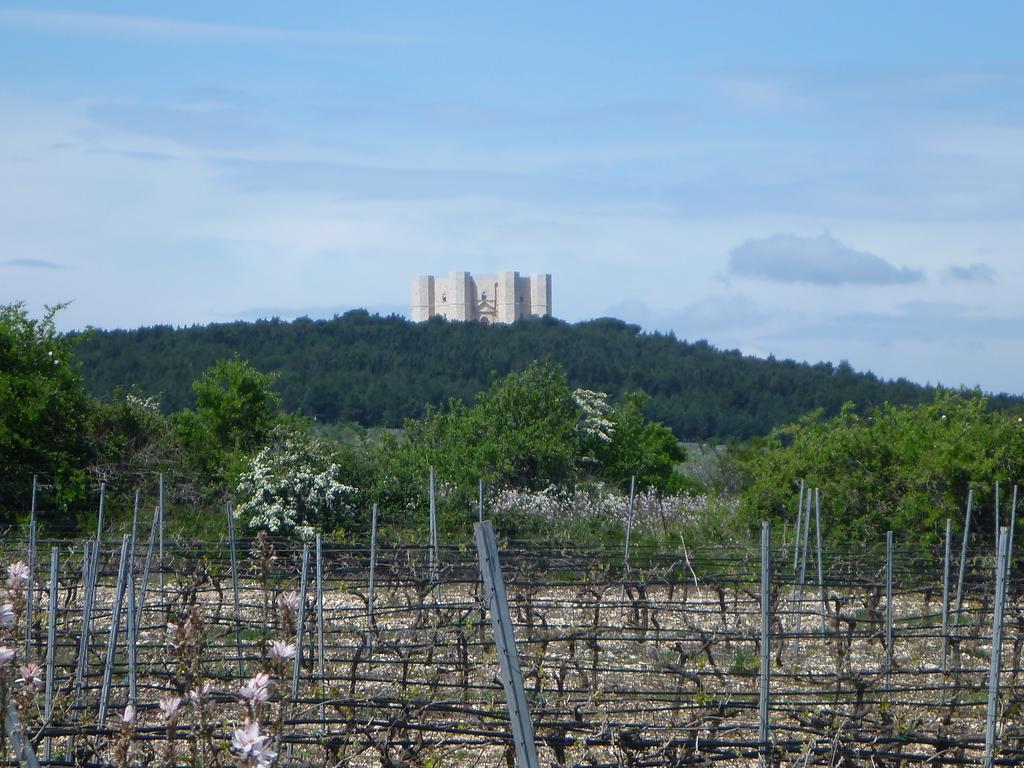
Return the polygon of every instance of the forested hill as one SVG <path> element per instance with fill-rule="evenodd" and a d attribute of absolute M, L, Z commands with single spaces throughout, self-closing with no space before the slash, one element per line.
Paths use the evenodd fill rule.
<path fill-rule="evenodd" d="M 329 320 L 237 322 L 177 329 L 161 326 L 128 331 L 91 331 L 78 341 L 77 354 L 89 390 L 101 398 L 121 386 L 159 397 L 166 410 L 173 411 L 192 404 L 191 382 L 213 362 L 237 353 L 261 370 L 276 372 L 285 408 L 327 421 L 353 421 L 366 425 L 400 426 L 404 418 L 421 416 L 427 404 L 440 404 L 452 397 L 467 399 L 488 385 L 493 372 L 501 375 L 524 368 L 530 361 L 551 359 L 564 367 L 571 385 L 608 392 L 614 396 L 639 388 L 651 396 L 649 415 L 667 423 L 680 439 L 743 438 L 765 433 L 820 406 L 832 414 L 847 400 L 862 406 L 884 402 L 917 403 L 933 398 L 932 390 L 904 380 L 884 381 L 869 373 L 857 373 L 845 364 L 804 364 L 786 360 L 760 359 L 717 349 L 702 341 L 690 343 L 609 318 L 573 324 L 551 319 L 492 326 L 435 320 L 417 325 L 397 316 L 381 317 L 354 310 Z"/>

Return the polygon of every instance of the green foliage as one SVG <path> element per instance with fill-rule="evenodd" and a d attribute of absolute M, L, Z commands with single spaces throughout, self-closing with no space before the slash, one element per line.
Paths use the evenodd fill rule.
<path fill-rule="evenodd" d="M 628 489 L 630 478 L 635 476 L 638 489 L 654 488 L 661 492 L 671 493 L 686 490 L 686 479 L 675 470 L 677 464 L 686 460 L 686 454 L 669 428 L 659 422 L 645 420 L 644 407 L 649 399 L 643 392 L 634 392 L 627 395 L 622 403 L 612 411 L 611 420 L 613 425 L 612 440 L 598 456 L 601 465 L 599 471 L 601 476 L 617 484 L 624 490 Z"/>
<path fill-rule="evenodd" d="M 236 356 L 217 363 L 202 374 L 193 384 L 196 408 L 178 413 L 175 420 L 175 430 L 185 452 L 186 460 L 197 475 L 202 485 L 213 493 L 235 483 L 247 457 L 265 446 L 272 428 L 281 420 L 280 397 L 273 389 L 275 376 L 258 371 L 246 361 Z"/>
<path fill-rule="evenodd" d="M 736 463 L 745 481 L 740 514 L 751 527 L 766 519 L 781 523 L 792 522 L 796 511 L 798 478 L 804 478 L 809 486 L 823 488 L 825 517 L 822 528 L 834 541 L 876 541 L 890 528 L 906 539 L 927 544 L 939 540 L 947 516 L 960 521 L 969 488 L 975 488 L 980 530 L 989 536 L 994 527 L 992 495 L 996 480 L 1008 487 L 1024 475 L 1024 426 L 1019 419 L 990 411 L 986 398 L 977 393 L 966 395 L 943 393 L 927 404 L 914 407 L 882 406 L 861 417 L 849 404 L 835 418 L 825 419 L 820 410 L 755 442 L 738 452 Z"/>
<path fill-rule="evenodd" d="M 72 357 L 71 342 L 56 330 L 54 319 L 63 306 L 47 307 L 41 320 L 31 319 L 22 303 L 0 306 L 0 475 L 6 482 L 0 489 L 0 508 L 5 516 L 1 521 L 9 524 L 11 511 L 27 509 L 31 475 L 39 473 L 42 481 L 53 485 L 57 507 L 64 508 L 84 492 L 86 485 L 84 469 L 86 453 L 85 426 L 88 398 Z"/>
<path fill-rule="evenodd" d="M 786 360 L 758 359 L 717 349 L 703 341 L 683 342 L 671 334 L 642 333 L 639 327 L 612 318 L 572 324 L 548 318 L 503 325 L 447 322 L 440 318 L 415 324 L 396 316 L 382 318 L 355 311 L 326 320 L 240 322 L 175 329 L 163 326 L 127 331 L 95 332 L 76 347 L 76 356 L 84 363 L 90 392 L 105 397 L 117 386 L 137 386 L 146 394 L 159 395 L 168 413 L 193 406 L 196 397 L 189 384 L 204 367 L 237 352 L 261 370 L 278 372 L 277 387 L 286 410 L 305 414 L 322 422 L 347 421 L 400 428 L 407 418 L 423 418 L 428 405 L 438 410 L 453 398 L 469 403 L 475 394 L 488 388 L 492 371 L 501 376 L 526 369 L 531 361 L 549 359 L 561 366 L 570 385 L 608 393 L 615 402 L 638 389 L 650 395 L 644 414 L 667 425 L 678 437 L 690 440 L 752 437 L 791 422 L 820 406 L 828 417 L 836 415 L 844 402 L 853 401 L 862 409 L 883 403 L 918 404 L 932 400 L 934 390 L 904 380 L 883 381 L 871 374 L 856 373 L 847 363 L 810 365 Z M 1002 396 L 991 401 L 997 409 L 1020 404 L 1021 399 Z"/>
<path fill-rule="evenodd" d="M 161 412 L 159 404 L 154 398 L 143 398 L 133 394 L 117 391 L 108 402 L 94 401 L 88 411 L 87 427 L 90 457 L 89 467 L 92 474 L 105 482 L 131 490 L 162 472 L 170 472 L 181 457 L 170 419 Z"/>
<path fill-rule="evenodd" d="M 637 474 L 638 489 L 670 490 L 680 483 L 673 479 L 675 465 L 684 456 L 669 428 L 643 419 L 643 396 L 633 394 L 619 407 L 604 408 L 601 393 L 588 393 L 588 399 L 571 390 L 559 365 L 534 363 L 522 371 L 494 380 L 488 390 L 478 394 L 472 406 L 453 399 L 444 410 L 430 411 L 424 419 L 407 421 L 404 441 L 387 435 L 374 450 L 374 462 L 380 469 L 371 494 L 381 508 L 414 518 L 425 509 L 426 480 L 431 466 L 435 469 L 440 510 L 454 529 L 463 529 L 474 517 L 478 480 L 482 479 L 488 489 L 513 488 L 527 492 L 556 488 L 570 492 L 579 480 L 592 474 L 628 488 L 630 474 Z M 608 428 L 603 432 L 595 426 L 601 423 Z"/>

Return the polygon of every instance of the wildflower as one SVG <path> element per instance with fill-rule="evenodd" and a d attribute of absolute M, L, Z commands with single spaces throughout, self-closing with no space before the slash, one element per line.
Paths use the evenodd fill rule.
<path fill-rule="evenodd" d="M 283 593 L 277 597 L 277 604 L 280 610 L 284 613 L 298 614 L 300 600 L 297 592 L 292 591 L 288 593 Z"/>
<path fill-rule="evenodd" d="M 269 656 L 276 661 L 286 661 L 295 657 L 296 653 L 296 645 L 285 641 L 275 640 L 270 643 Z"/>
<path fill-rule="evenodd" d="M 267 673 L 258 673 L 243 685 L 240 691 L 241 698 L 255 707 L 265 702 L 269 699 L 269 692 L 270 678 Z"/>
<path fill-rule="evenodd" d="M 5 603 L 0 606 L 0 628 L 10 628 L 14 626 L 16 622 L 16 617 L 13 604 Z"/>
<path fill-rule="evenodd" d="M 14 659 L 16 655 L 15 649 L 0 644 L 0 664 L 6 664 Z"/>
<path fill-rule="evenodd" d="M 122 716 L 122 722 L 126 725 L 134 724 L 136 720 L 136 708 L 131 702 L 126 706 Z"/>
<path fill-rule="evenodd" d="M 13 590 L 20 590 L 28 584 L 30 575 L 28 567 L 24 562 L 19 560 L 7 566 L 8 578 L 8 586 Z"/>
<path fill-rule="evenodd" d="M 211 682 L 205 682 L 200 688 L 191 690 L 188 695 L 190 700 L 194 706 L 201 707 L 208 698 L 211 690 Z"/>
<path fill-rule="evenodd" d="M 17 681 L 27 688 L 38 690 L 42 689 L 44 684 L 42 676 L 42 669 L 39 664 L 33 662 L 29 662 L 20 666 L 21 676 Z"/>
<path fill-rule="evenodd" d="M 181 697 L 177 696 L 168 695 L 160 699 L 159 706 L 166 720 L 174 720 L 178 715 L 179 708 L 182 702 Z"/>
<path fill-rule="evenodd" d="M 235 730 L 232 735 L 231 748 L 247 765 L 259 768 L 265 768 L 270 765 L 277 754 L 270 749 L 268 742 L 269 736 L 260 733 L 259 724 L 248 719 L 242 727 Z"/>

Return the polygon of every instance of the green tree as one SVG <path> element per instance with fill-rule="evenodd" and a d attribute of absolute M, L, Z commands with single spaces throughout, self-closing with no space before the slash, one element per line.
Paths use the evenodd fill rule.
<path fill-rule="evenodd" d="M 969 489 L 975 488 L 979 529 L 988 536 L 994 529 L 993 487 L 998 480 L 1008 487 L 1024 476 L 1024 426 L 1019 419 L 989 410 L 987 399 L 978 393 L 946 393 L 926 405 L 901 407 L 886 404 L 862 416 L 848 403 L 835 418 L 825 419 L 820 410 L 745 447 L 734 457 L 744 483 L 739 514 L 753 527 L 763 519 L 790 523 L 795 515 L 799 479 L 823 490 L 823 531 L 832 539 L 851 542 L 876 541 L 889 529 L 920 543 L 937 542 L 949 516 L 959 525 Z"/>
<path fill-rule="evenodd" d="M 598 455 L 601 465 L 599 474 L 626 490 L 632 477 L 636 478 L 637 488 L 642 491 L 653 488 L 662 493 L 678 492 L 688 486 L 686 478 L 676 471 L 677 465 L 686 460 L 686 454 L 669 428 L 657 421 L 648 421 L 643 414 L 649 399 L 643 392 L 634 392 L 626 395 L 622 403 L 613 409 L 610 418 L 612 426 L 611 440 Z"/>
<path fill-rule="evenodd" d="M 197 474 L 200 482 L 210 494 L 216 495 L 235 484 L 247 458 L 265 445 L 272 429 L 281 419 L 280 399 L 273 388 L 275 376 L 260 372 L 238 356 L 218 362 L 193 382 L 196 404 L 194 409 L 180 412 L 176 417 L 176 431 L 184 449 L 186 460 Z"/>
<path fill-rule="evenodd" d="M 84 427 L 89 407 L 89 401 L 73 359 L 70 340 L 56 330 L 55 317 L 64 305 L 47 307 L 41 319 L 32 319 L 21 302 L 0 307 L 0 475 L 5 481 L 0 487 L 0 514 L 4 523 L 10 523 L 14 511 L 27 509 L 31 476 L 37 472 L 52 487 L 57 506 L 63 509 L 84 492 L 86 485 L 84 467 L 87 450 Z"/>

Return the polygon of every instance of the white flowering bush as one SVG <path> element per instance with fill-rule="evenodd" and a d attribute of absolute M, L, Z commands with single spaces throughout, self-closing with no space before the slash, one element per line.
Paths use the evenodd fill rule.
<path fill-rule="evenodd" d="M 539 519 L 556 529 L 567 529 L 579 525 L 594 525 L 625 526 L 630 517 L 628 495 L 614 492 L 601 486 L 569 492 L 553 487 L 537 492 L 525 490 L 504 489 L 492 494 L 489 507 L 495 517 L 512 514 L 526 515 Z M 652 489 L 636 493 L 632 517 L 632 527 L 639 532 L 659 532 L 684 524 L 692 524 L 700 520 L 709 512 L 732 514 L 735 510 L 735 501 L 713 498 L 707 494 L 682 494 L 662 495 Z"/>
<path fill-rule="evenodd" d="M 352 502 L 356 489 L 342 481 L 342 468 L 335 460 L 325 442 L 292 432 L 282 434 L 275 433 L 276 440 L 251 459 L 236 488 L 241 501 L 235 512 L 236 518 L 253 531 L 265 531 L 274 535 L 297 536 L 304 539 L 312 538 L 317 532 L 329 531 L 350 524 L 354 514 Z"/>

